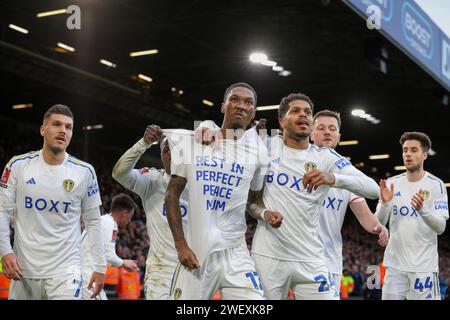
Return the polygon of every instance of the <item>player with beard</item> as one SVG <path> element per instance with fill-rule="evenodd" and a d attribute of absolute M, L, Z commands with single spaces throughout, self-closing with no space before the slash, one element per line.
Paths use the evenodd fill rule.
<path fill-rule="evenodd" d="M 382 292 L 382 300 L 401 300 L 405 299 L 414 300 L 439 300 L 440 296 L 438 275 L 439 271 L 438 246 L 437 236 L 445 231 L 446 221 L 449 217 L 447 192 L 444 183 L 435 176 L 424 170 L 424 162 L 427 158 L 431 145 L 431 140 L 425 133 L 417 132 L 405 132 L 400 138 L 403 154 L 403 161 L 407 172 L 380 182 L 391 191 L 388 200 L 380 201 L 377 210 L 377 215 L 381 223 L 386 224 L 389 220 L 390 240 L 386 248 L 383 262 L 387 269 Z"/>
<path fill-rule="evenodd" d="M 338 299 L 338 294 L 326 264 L 323 246 L 319 238 L 319 215 L 321 206 L 331 186 L 348 190 L 364 197 L 375 199 L 379 197 L 379 188 L 374 181 L 352 166 L 348 160 L 329 148 L 320 148 L 309 143 L 309 136 L 311 132 L 313 105 L 312 101 L 305 95 L 299 93 L 289 95 L 281 100 L 278 117 L 283 136 L 279 138 L 275 137 L 271 139 L 270 157 L 271 161 L 263 192 L 253 198 L 248 210 L 255 218 L 259 219 L 252 245 L 252 255 L 264 286 L 266 299 L 287 299 L 289 288 L 294 291 L 296 299 Z M 280 213 L 284 217 L 280 228 L 271 227 L 273 215 Z"/>

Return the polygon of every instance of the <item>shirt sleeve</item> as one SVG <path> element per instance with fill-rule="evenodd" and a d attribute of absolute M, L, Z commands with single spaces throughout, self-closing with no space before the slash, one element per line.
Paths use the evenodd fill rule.
<path fill-rule="evenodd" d="M 114 230 L 114 223 L 112 223 L 106 219 L 102 219 L 103 233 L 104 237 L 105 253 L 107 263 L 113 266 L 121 267 L 123 264 L 123 260 L 117 256 L 116 252 L 116 248 L 117 230 Z"/>
<path fill-rule="evenodd" d="M 372 179 L 353 166 L 350 161 L 340 155 L 331 149 L 325 149 L 329 151 L 327 158 L 327 164 L 329 172 L 334 174 L 335 178 L 335 183 L 333 187 L 345 189 L 355 194 L 366 198 L 373 199 L 379 198 L 379 188 L 376 182 Z"/>
<path fill-rule="evenodd" d="M 11 164 L 14 158 L 6 165 L 4 170 L 0 179 L 0 258 L 9 253 L 13 253 L 10 238 L 10 223 L 16 204 L 17 175 L 19 172 L 18 165 L 13 167 Z"/>
<path fill-rule="evenodd" d="M 105 252 L 103 232 L 101 217 L 99 208 L 97 207 L 82 212 L 82 215 L 86 230 L 89 242 L 90 250 L 92 258 L 94 270 L 95 272 L 104 273 L 106 272 L 106 265 Z"/>
<path fill-rule="evenodd" d="M 268 151 L 266 147 L 264 142 L 258 138 L 257 142 L 258 144 L 258 164 L 253 177 L 251 181 L 250 188 L 253 191 L 259 191 L 263 188 L 265 179 L 269 168 L 270 159 L 269 158 Z"/>
<path fill-rule="evenodd" d="M 382 225 L 386 225 L 388 223 L 392 206 L 392 201 L 386 203 L 384 202 L 380 199 L 377 206 L 375 214 L 378 219 Z"/>
<path fill-rule="evenodd" d="M 90 209 L 97 208 L 101 205 L 101 202 L 99 186 L 97 181 L 97 177 L 95 173 L 95 171 L 92 167 L 92 173 L 90 170 L 86 176 L 87 184 L 86 190 L 84 195 L 82 199 L 82 212 L 89 211 Z"/>
<path fill-rule="evenodd" d="M 148 173 L 149 173 L 151 169 L 145 167 L 140 169 L 133 169 L 140 158 L 151 145 L 147 144 L 142 138 L 123 154 L 121 158 L 117 162 L 113 170 L 112 175 L 114 179 L 127 189 L 132 191 L 143 197 L 144 197 L 151 192 L 154 186 L 154 181 Z"/>
<path fill-rule="evenodd" d="M 357 194 L 351 193 L 350 192 L 349 204 L 354 203 L 364 202 L 366 201 L 364 197 L 356 195 Z"/>
<path fill-rule="evenodd" d="M 426 224 L 435 232 L 439 235 L 445 231 L 446 225 L 446 221 L 449 217 L 448 206 L 448 201 L 447 192 L 442 182 L 439 182 L 440 186 L 439 186 L 438 190 L 433 190 L 432 193 L 431 203 L 428 205 L 426 205 L 426 199 L 422 209 L 418 210 L 420 215 Z"/>

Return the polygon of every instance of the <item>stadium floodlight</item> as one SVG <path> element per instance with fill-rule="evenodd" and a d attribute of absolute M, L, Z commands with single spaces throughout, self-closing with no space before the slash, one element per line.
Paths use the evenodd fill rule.
<path fill-rule="evenodd" d="M 285 71 L 279 72 L 280 77 L 281 76 L 286 77 L 292 74 L 292 72 L 287 70 L 283 70 Z"/>
<path fill-rule="evenodd" d="M 359 141 L 357 140 L 351 140 L 347 141 L 341 141 L 339 142 L 339 146 L 345 146 L 354 145 L 358 145 L 359 143 Z"/>
<path fill-rule="evenodd" d="M 262 53 L 252 53 L 249 57 L 250 61 L 254 63 L 262 63 L 268 60 L 268 58 L 266 54 Z"/>
<path fill-rule="evenodd" d="M 267 106 L 260 106 L 256 108 L 256 111 L 262 111 L 273 110 L 277 110 L 279 107 L 279 105 L 269 105 Z"/>
<path fill-rule="evenodd" d="M 100 63 L 101 63 L 109 67 L 116 68 L 117 65 L 109 61 L 104 59 L 100 59 Z"/>
<path fill-rule="evenodd" d="M 138 74 L 138 78 L 142 79 L 143 80 L 148 82 L 152 82 L 152 78 L 151 78 L 147 76 L 142 74 Z"/>
<path fill-rule="evenodd" d="M 405 171 L 406 169 L 406 167 L 402 165 L 403 166 L 396 166 L 395 165 L 394 170 L 399 171 Z"/>
<path fill-rule="evenodd" d="M 82 130 L 88 131 L 102 129 L 104 128 L 103 124 L 94 124 L 96 125 L 90 125 L 84 126 L 83 125 Z"/>
<path fill-rule="evenodd" d="M 29 108 L 33 107 L 33 104 L 29 103 L 25 104 L 16 104 L 12 106 L 12 109 L 16 110 L 18 109 L 22 109 Z"/>
<path fill-rule="evenodd" d="M 59 42 L 58 41 L 57 46 L 64 49 L 68 51 L 74 52 L 75 50 L 76 49 L 65 44 Z"/>
<path fill-rule="evenodd" d="M 159 51 L 156 49 L 152 49 L 150 50 L 146 50 L 142 51 L 132 52 L 129 54 L 130 57 L 134 57 L 146 55 L 150 55 L 157 54 Z"/>
<path fill-rule="evenodd" d="M 365 115 L 365 111 L 361 109 L 355 109 L 350 113 L 354 116 L 363 117 L 361 116 Z"/>
<path fill-rule="evenodd" d="M 276 65 L 272 67 L 272 70 L 276 72 L 280 72 L 284 71 L 284 68 L 281 66 Z"/>
<path fill-rule="evenodd" d="M 277 62 L 270 60 L 264 60 L 266 61 L 262 61 L 261 64 L 266 66 L 273 67 L 277 65 Z"/>
<path fill-rule="evenodd" d="M 389 159 L 390 157 L 390 155 L 388 154 L 382 154 L 380 155 L 370 155 L 369 158 L 371 160 L 376 160 Z"/>
<path fill-rule="evenodd" d="M 27 34 L 30 32 L 26 29 L 13 24 L 9 24 L 9 26 L 8 27 L 19 32 L 26 34 Z"/>
<path fill-rule="evenodd" d="M 204 99 L 203 98 L 202 103 L 208 106 L 212 106 L 210 107 L 214 106 L 214 103 L 208 100 Z"/>
<path fill-rule="evenodd" d="M 436 155 L 436 151 L 431 148 L 430 148 L 428 152 L 429 155 L 432 156 Z"/>
<path fill-rule="evenodd" d="M 56 10 L 45 12 L 38 13 L 37 16 L 39 18 L 54 15 L 63 14 L 67 13 L 67 9 L 60 9 Z"/>

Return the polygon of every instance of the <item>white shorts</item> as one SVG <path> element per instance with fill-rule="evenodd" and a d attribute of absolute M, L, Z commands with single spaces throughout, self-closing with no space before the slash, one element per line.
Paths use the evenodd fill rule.
<path fill-rule="evenodd" d="M 99 294 L 94 298 L 92 299 L 91 297 L 94 292 L 94 288 L 93 288 L 89 290 L 88 288 L 88 284 L 85 283 L 83 286 L 82 293 L 82 300 L 108 300 L 107 296 L 104 290 L 101 290 Z"/>
<path fill-rule="evenodd" d="M 280 260 L 256 254 L 251 255 L 256 263 L 256 268 L 260 275 L 266 298 L 272 300 L 280 300 L 288 299 L 288 289 L 293 290 L 296 300 L 339 300 L 339 293 L 336 289 L 333 278 L 329 272 L 325 264 Z"/>
<path fill-rule="evenodd" d="M 339 300 L 340 298 L 340 291 L 342 275 L 343 274 L 331 273 L 334 281 L 336 291 L 337 290 L 339 294 Z"/>
<path fill-rule="evenodd" d="M 82 296 L 82 285 L 83 281 L 81 276 L 72 276 L 70 277 L 65 276 L 61 277 L 58 277 L 46 279 L 37 279 L 23 278 L 19 281 L 12 280 L 9 295 L 9 300 L 80 300 Z"/>
<path fill-rule="evenodd" d="M 384 283 L 382 289 L 382 300 L 441 300 L 438 274 L 435 272 L 405 272 L 391 267 L 387 267 Z"/>
<path fill-rule="evenodd" d="M 170 286 L 172 279 L 173 275 L 173 271 L 171 272 L 163 272 L 159 270 L 156 272 L 149 271 L 145 278 L 144 283 L 144 293 L 147 300 L 170 300 Z"/>
<path fill-rule="evenodd" d="M 223 300 L 264 300 L 263 289 L 258 274 L 255 270 L 255 264 L 250 255 L 247 246 L 243 245 L 214 252 L 208 255 L 200 269 L 194 270 L 190 270 L 180 265 L 176 268 L 171 286 L 170 294 L 172 299 L 190 300 L 194 299 L 203 300 L 209 300 L 213 298 L 215 293 L 220 290 L 221 295 Z"/>

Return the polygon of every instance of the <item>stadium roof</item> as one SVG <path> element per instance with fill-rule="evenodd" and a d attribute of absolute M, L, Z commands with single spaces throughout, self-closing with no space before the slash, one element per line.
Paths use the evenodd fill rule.
<path fill-rule="evenodd" d="M 156 123 L 165 128 L 176 127 L 192 128 L 192 121 L 206 119 L 221 120 L 219 108 L 225 88 L 235 82 L 244 81 L 253 85 L 258 93 L 259 106 L 278 104 L 282 97 L 292 92 L 305 92 L 315 101 L 316 111 L 327 108 L 339 111 L 343 119 L 342 140 L 359 140 L 359 145 L 338 148 L 341 154 L 351 157 L 353 164 L 362 162 L 372 171 L 396 173 L 393 168 L 402 164 L 399 137 L 403 131 L 425 131 L 431 136 L 436 153 L 427 163 L 427 169 L 448 182 L 450 175 L 448 142 L 450 134 L 446 128 L 449 117 L 449 106 L 443 104 L 446 90 L 378 32 L 367 29 L 365 21 L 340 1 L 319 0 L 239 1 L 233 0 L 225 2 L 200 0 L 170 1 L 75 1 L 81 10 L 81 30 L 69 30 L 65 24 L 69 14 L 59 14 L 38 18 L 38 13 L 67 8 L 73 1 L 31 1 L 5 0 L 0 3 L 2 34 L 0 42 L 0 80 L 1 115 L 38 124 L 44 110 L 54 103 L 64 103 L 72 107 L 75 112 L 78 127 L 100 123 L 105 127 L 93 136 L 97 143 L 110 144 L 112 140 L 121 148 L 127 147 L 142 134 L 146 124 Z M 269 66 L 252 63 L 248 56 L 254 52 L 263 52 L 280 66 L 292 73 L 288 76 L 281 76 Z M 356 108 L 362 109 L 382 122 L 375 124 L 350 114 Z M 271 127 L 277 127 L 276 111 L 259 111 L 256 118 L 267 118 Z M 131 57 L 130 52 L 157 49 L 156 54 Z M 390 159 L 369 161 L 369 155 L 390 154 Z M 24 103 L 32 103 L 34 108 L 14 110 L 10 106 Z M 26 29 L 26 34 L 10 28 L 10 24 Z M 73 47 L 75 52 L 57 46 L 58 42 Z M 139 74 L 151 77 L 151 82 L 138 78 Z M 386 62 L 386 73 L 380 67 L 380 60 Z M 101 58 L 110 62 L 116 67 L 100 63 Z M 204 105 L 203 100 L 211 101 L 213 106 Z"/>

